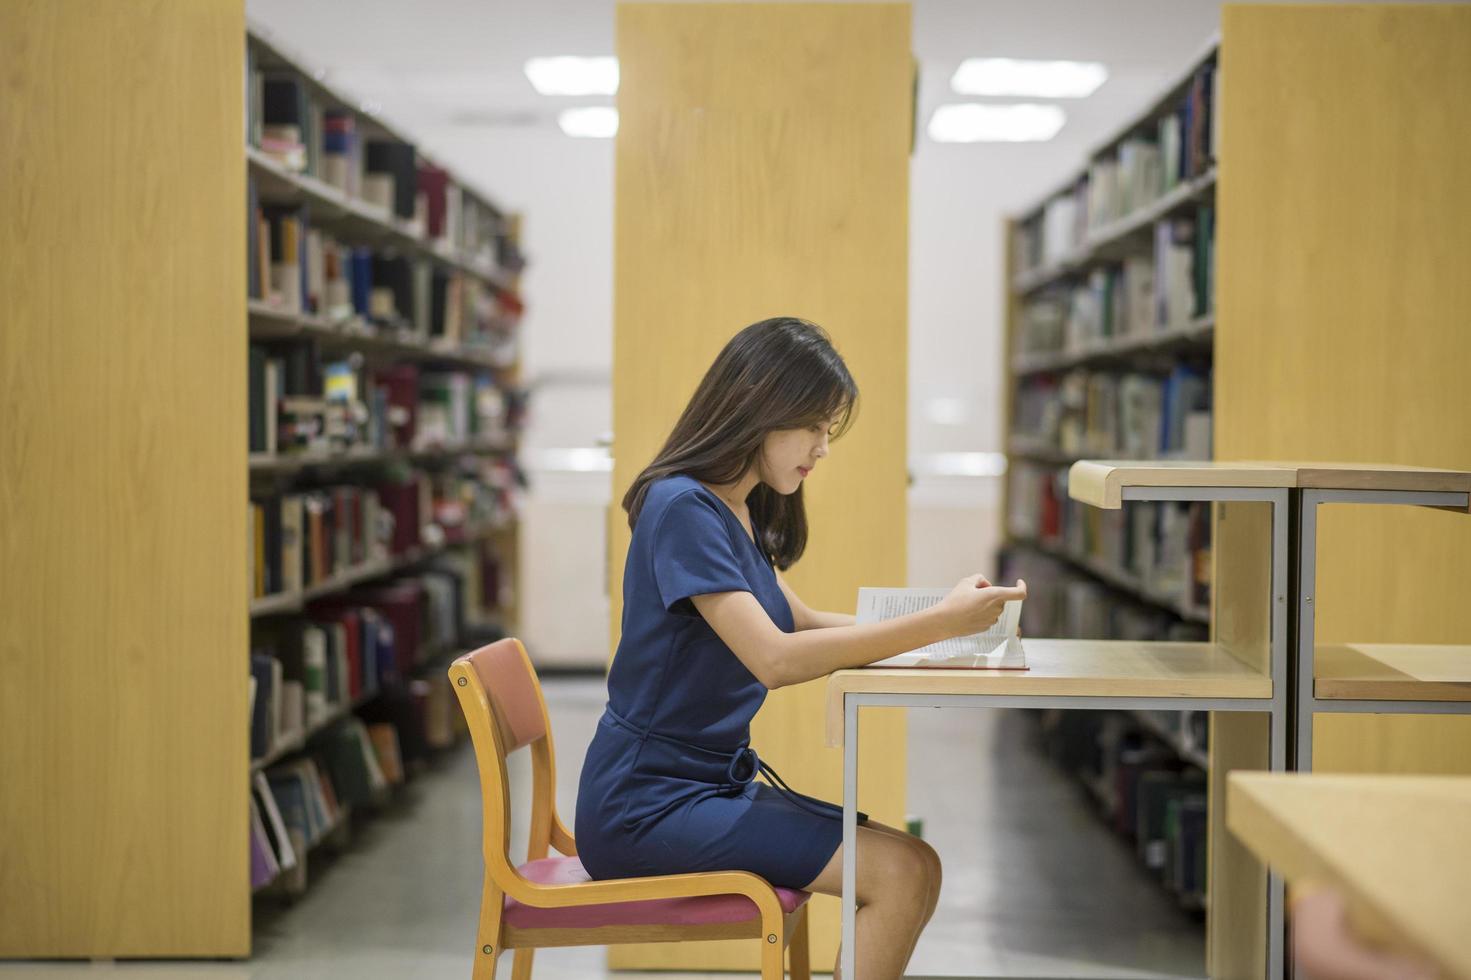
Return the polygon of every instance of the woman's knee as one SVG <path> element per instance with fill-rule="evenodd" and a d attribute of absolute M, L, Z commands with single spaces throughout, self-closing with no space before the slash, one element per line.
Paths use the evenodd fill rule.
<path fill-rule="evenodd" d="M 858 882 L 860 903 L 866 904 L 891 898 L 909 902 L 925 895 L 931 890 L 932 875 L 930 866 L 923 852 L 911 844 L 892 838 L 875 836 L 870 847 L 860 845 Z"/>
<path fill-rule="evenodd" d="M 926 875 L 932 884 L 934 891 L 938 891 L 943 875 L 942 862 L 936 850 L 926 842 L 918 838 L 914 838 L 914 844 L 926 871 Z"/>

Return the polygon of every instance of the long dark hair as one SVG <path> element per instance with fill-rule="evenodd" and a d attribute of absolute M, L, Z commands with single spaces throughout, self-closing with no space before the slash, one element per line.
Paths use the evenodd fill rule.
<path fill-rule="evenodd" d="M 636 477 L 622 501 L 631 529 L 636 523 L 651 482 L 678 473 L 709 484 L 727 484 L 739 480 L 757 459 L 767 432 L 838 421 L 830 438 L 837 438 L 850 427 L 857 405 L 858 387 L 825 331 L 815 324 L 795 317 L 776 317 L 751 324 L 733 337 L 715 359 L 655 459 Z M 786 497 L 760 482 L 746 499 L 763 550 L 782 571 L 796 562 L 806 548 L 807 528 L 802 488 Z"/>

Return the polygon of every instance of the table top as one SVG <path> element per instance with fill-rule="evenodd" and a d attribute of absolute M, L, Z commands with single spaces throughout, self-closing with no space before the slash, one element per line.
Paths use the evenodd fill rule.
<path fill-rule="evenodd" d="M 1207 488 L 1225 487 L 1394 490 L 1403 491 L 1455 491 L 1471 493 L 1471 472 L 1382 464 L 1282 461 L 1135 461 L 1082 460 L 1071 465 L 1068 481 L 1069 497 L 1107 510 L 1121 507 L 1124 487 L 1174 487 Z"/>
<path fill-rule="evenodd" d="M 956 668 L 861 668 L 836 671 L 829 677 L 827 693 L 827 743 L 835 746 L 843 743 L 843 696 L 848 693 L 943 695 L 1007 695 L 1242 699 L 1271 699 L 1272 678 L 1241 661 L 1222 644 L 1200 643 L 1040 639 L 1022 639 L 1028 670 L 1007 670 Z"/>
<path fill-rule="evenodd" d="M 1410 701 L 1471 701 L 1471 645 L 1350 644 L 1317 646 L 1314 652 L 1315 693 L 1321 699 L 1405 700 Z"/>
<path fill-rule="evenodd" d="M 1311 882 L 1333 887 L 1343 893 L 1353 927 L 1367 939 L 1389 943 L 1428 957 L 1450 976 L 1471 977 L 1471 833 L 1471 777 L 1449 776 L 1350 775 L 1237 772 L 1228 775 L 1227 824 L 1232 832 L 1290 882 Z"/>

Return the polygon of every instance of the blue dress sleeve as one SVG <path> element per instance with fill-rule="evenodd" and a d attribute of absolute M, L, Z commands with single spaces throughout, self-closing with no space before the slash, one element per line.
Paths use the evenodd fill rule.
<path fill-rule="evenodd" d="M 652 545 L 654 578 L 665 608 L 672 612 L 694 615 L 695 611 L 687 600 L 692 596 L 735 591 L 752 591 L 734 551 L 731 533 L 717 501 L 706 499 L 698 492 L 685 492 L 671 500 L 654 530 Z"/>

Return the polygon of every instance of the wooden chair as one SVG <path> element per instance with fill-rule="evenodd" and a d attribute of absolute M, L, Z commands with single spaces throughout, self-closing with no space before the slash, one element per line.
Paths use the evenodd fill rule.
<path fill-rule="evenodd" d="M 473 978 L 491 980 L 501 950 L 514 949 L 513 978 L 529 979 L 535 948 L 545 947 L 745 938 L 760 939 L 762 980 L 782 980 L 784 951 L 790 941 L 792 980 L 810 980 L 806 892 L 774 887 L 754 873 L 731 871 L 592 881 L 577 857 L 575 841 L 556 812 L 554 751 L 545 703 L 533 665 L 518 639 L 507 638 L 456 659 L 448 671 L 472 735 L 482 792 L 484 877 Z M 509 754 L 529 745 L 532 753 L 533 775 L 528 862 L 514 867 L 509 856 L 510 799 L 505 760 Z M 550 846 L 564 856 L 547 857 Z"/>

